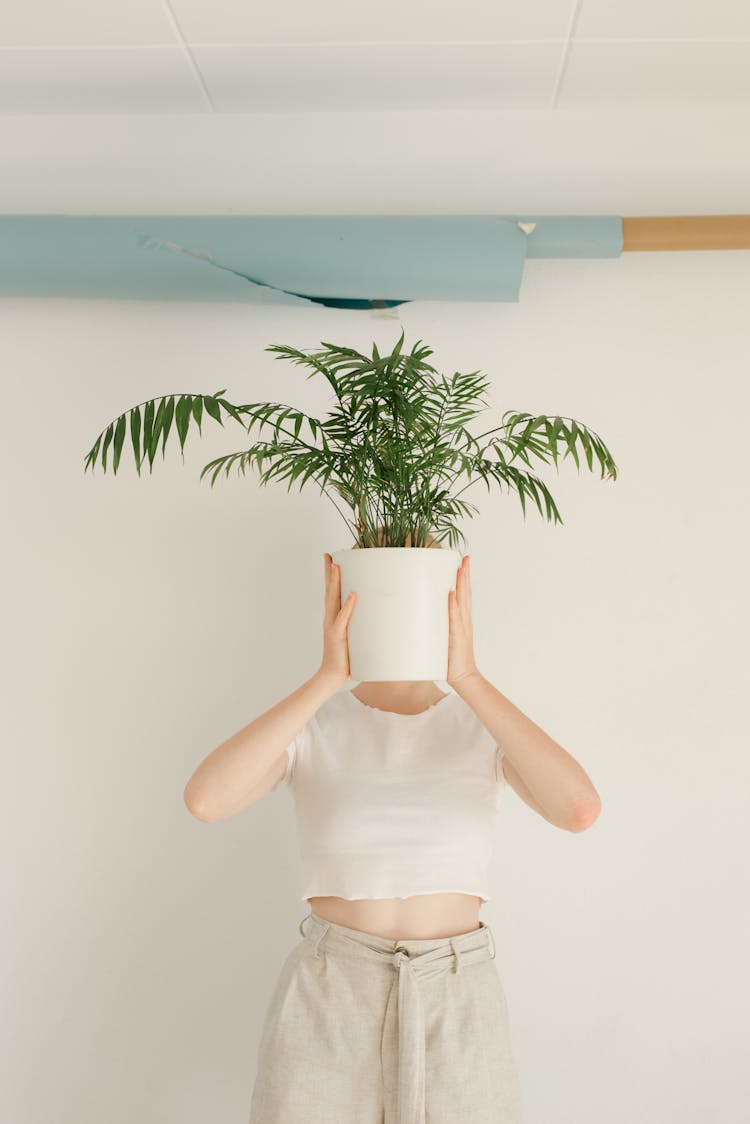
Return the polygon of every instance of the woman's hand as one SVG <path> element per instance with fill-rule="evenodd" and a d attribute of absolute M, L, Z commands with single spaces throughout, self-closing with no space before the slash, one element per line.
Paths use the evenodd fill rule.
<path fill-rule="evenodd" d="M 447 683 L 454 687 L 457 682 L 478 671 L 474 656 L 471 588 L 470 584 L 469 555 L 464 555 L 456 575 L 455 590 L 451 590 L 448 595 L 449 625 L 449 638 Z"/>
<path fill-rule="evenodd" d="M 341 591 L 340 566 L 333 563 L 331 555 L 327 553 L 324 555 L 325 567 L 325 607 L 323 627 L 323 654 L 319 671 L 337 687 L 342 685 L 350 678 L 350 670 L 348 646 L 348 624 L 354 608 L 356 593 L 352 590 L 343 606 L 341 606 Z"/>

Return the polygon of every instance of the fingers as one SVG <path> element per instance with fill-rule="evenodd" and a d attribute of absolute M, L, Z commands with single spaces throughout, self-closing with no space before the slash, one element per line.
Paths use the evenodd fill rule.
<path fill-rule="evenodd" d="M 325 606 L 325 626 L 340 625 L 347 626 L 354 608 L 356 593 L 352 590 L 342 606 L 341 601 L 341 576 L 340 565 L 332 562 L 331 554 L 324 553 L 326 585 Z"/>
<path fill-rule="evenodd" d="M 470 578 L 470 557 L 466 554 L 462 559 L 461 563 L 457 571 L 455 585 L 455 591 L 452 591 L 454 601 L 462 611 L 467 611 L 471 613 L 472 604 Z"/>
<path fill-rule="evenodd" d="M 332 556 L 328 553 L 324 553 L 325 575 L 325 618 L 327 622 L 333 622 L 340 608 L 340 567 L 332 562 Z"/>
<path fill-rule="evenodd" d="M 353 611 L 356 597 L 356 593 L 351 591 L 340 610 L 337 616 L 337 623 L 342 623 L 345 625 L 348 623 Z"/>
<path fill-rule="evenodd" d="M 455 589 L 451 591 L 454 604 L 460 604 L 462 601 L 462 585 L 464 569 L 464 561 L 463 558 L 457 570 L 455 580 Z"/>

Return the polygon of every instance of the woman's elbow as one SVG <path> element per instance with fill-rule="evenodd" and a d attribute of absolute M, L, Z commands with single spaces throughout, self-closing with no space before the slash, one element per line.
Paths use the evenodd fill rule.
<path fill-rule="evenodd" d="M 192 777 L 185 787 L 183 794 L 183 798 L 185 806 L 192 816 L 202 822 L 209 823 L 214 822 L 216 818 L 211 812 L 207 805 L 207 803 L 198 790 L 192 784 Z"/>
<path fill-rule="evenodd" d="M 599 817 L 602 805 L 599 796 L 596 794 L 583 796 L 574 802 L 569 816 L 568 831 L 579 833 L 591 827 Z"/>

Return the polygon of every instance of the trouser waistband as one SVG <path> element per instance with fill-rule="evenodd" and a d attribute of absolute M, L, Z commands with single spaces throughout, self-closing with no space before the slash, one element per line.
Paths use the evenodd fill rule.
<path fill-rule="evenodd" d="M 299 924 L 301 936 L 312 944 L 314 957 L 320 957 L 321 952 L 373 961 L 393 966 L 398 972 L 387 1001 L 382 1041 L 394 1056 L 382 1058 L 385 1072 L 397 1074 L 397 1124 L 425 1124 L 425 1034 L 423 1005 L 417 978 L 426 979 L 494 958 L 496 945 L 490 927 L 481 921 L 478 929 L 452 937 L 410 940 L 393 940 L 330 922 L 311 911 Z"/>
<path fill-rule="evenodd" d="M 398 967 L 402 957 L 396 955 L 399 951 L 407 953 L 413 964 L 417 957 L 421 966 L 441 960 L 447 955 L 454 957 L 454 970 L 458 971 L 462 963 L 487 959 L 486 955 L 477 956 L 471 954 L 489 945 L 491 952 L 490 959 L 495 957 L 494 938 L 490 926 L 481 920 L 477 929 L 451 937 L 420 939 L 391 939 L 331 922 L 311 911 L 299 922 L 299 930 L 302 936 L 312 941 L 316 957 L 321 944 L 325 940 L 327 946 L 341 950 L 351 949 L 354 944 L 370 949 L 376 960 L 389 959 L 385 954 L 390 954 L 394 967 Z"/>

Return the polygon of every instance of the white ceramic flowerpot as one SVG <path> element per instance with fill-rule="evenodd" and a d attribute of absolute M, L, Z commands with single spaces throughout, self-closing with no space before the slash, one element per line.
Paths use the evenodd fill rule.
<path fill-rule="evenodd" d="M 455 589 L 455 582 L 462 555 L 454 549 L 423 547 L 344 548 L 332 553 L 332 561 L 341 567 L 341 605 L 353 590 L 356 594 L 355 607 L 348 626 L 349 657 L 351 677 L 360 681 L 395 680 L 447 680 L 449 642 L 448 592 Z"/>

